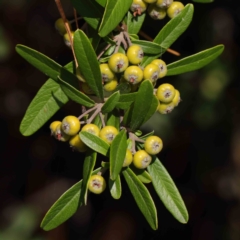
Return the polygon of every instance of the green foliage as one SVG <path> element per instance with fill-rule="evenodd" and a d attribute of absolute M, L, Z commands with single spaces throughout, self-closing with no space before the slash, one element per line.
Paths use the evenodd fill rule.
<path fill-rule="evenodd" d="M 109 188 L 111 195 L 114 199 L 118 199 L 120 198 L 122 193 L 121 182 L 120 175 L 117 175 L 117 176 L 116 180 L 111 180 L 113 179 L 109 178 Z"/>

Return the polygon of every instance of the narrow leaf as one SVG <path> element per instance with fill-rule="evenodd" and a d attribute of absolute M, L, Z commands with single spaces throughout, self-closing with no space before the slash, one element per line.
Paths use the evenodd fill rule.
<path fill-rule="evenodd" d="M 107 143 L 97 136 L 94 135 L 88 132 L 80 132 L 79 135 L 81 139 L 88 147 L 97 152 L 105 156 L 107 155 L 109 148 L 109 144 Z"/>
<path fill-rule="evenodd" d="M 91 89 L 92 89 L 97 96 L 103 100 L 103 95 L 102 78 L 98 61 L 94 50 L 88 38 L 82 30 L 76 30 L 74 34 L 74 48 L 80 71 L 86 81 Z"/>
<path fill-rule="evenodd" d="M 80 197 L 82 186 L 82 180 L 75 184 L 64 193 L 60 196 L 60 197 L 52 206 L 48 211 L 43 219 L 41 223 L 41 228 L 46 231 L 52 230 L 53 229 L 57 227 L 71 217 L 78 209 L 81 206 Z M 92 175 L 97 174 L 100 170 L 102 168 L 98 168 L 92 172 Z"/>
<path fill-rule="evenodd" d="M 124 130 L 122 130 L 114 139 L 111 144 L 110 149 L 110 178 L 115 181 L 120 172 L 122 168 L 123 164 L 126 154 L 127 146 L 127 142 L 126 131 Z"/>
<path fill-rule="evenodd" d="M 142 49 L 145 55 L 146 54 L 159 54 L 164 52 L 166 50 L 164 49 L 160 46 L 161 45 L 153 42 L 141 40 L 132 40 L 132 43 L 140 46 Z"/>
<path fill-rule="evenodd" d="M 88 28 L 88 36 L 94 50 L 96 52 L 98 46 L 100 42 L 101 38 L 98 34 L 97 30 L 93 29 L 90 25 Z"/>
<path fill-rule="evenodd" d="M 130 34 L 138 34 L 138 33 L 140 30 L 144 21 L 146 14 L 147 13 L 143 13 L 139 16 L 134 17 L 132 13 L 129 10 L 126 19 L 125 17 L 125 22 L 127 26 L 128 32 Z"/>
<path fill-rule="evenodd" d="M 140 210 L 148 222 L 152 229 L 156 230 L 158 227 L 158 222 L 156 208 L 151 196 L 149 192 L 145 186 L 143 184 L 137 177 L 130 168 L 128 168 L 122 172 L 124 177 L 131 192 Z"/>
<path fill-rule="evenodd" d="M 132 3 L 132 0 L 117 1 L 115 0 L 107 0 L 107 2 L 102 20 L 99 30 L 99 34 L 102 38 L 103 37 L 107 36 L 110 32 L 116 28 L 119 23 L 120 22 L 121 22 L 124 16 L 128 11 Z"/>
<path fill-rule="evenodd" d="M 166 66 L 168 70 L 167 73 L 168 76 L 181 74 L 182 73 L 193 71 L 201 68 L 209 63 L 216 58 L 222 53 L 224 49 L 224 45 L 217 45 L 217 46 L 207 49 L 198 53 L 182 59 Z"/>
<path fill-rule="evenodd" d="M 107 120 L 106 125 L 109 126 L 113 126 L 117 128 L 119 131 L 120 125 L 120 115 L 118 110 L 116 109 L 114 109 L 114 110 L 108 113 L 107 116 Z"/>
<path fill-rule="evenodd" d="M 121 186 L 121 182 L 120 175 L 118 175 L 116 179 L 117 180 L 111 180 L 109 177 L 109 187 L 111 195 L 114 199 L 119 199 L 121 196 L 122 190 Z"/>
<path fill-rule="evenodd" d="M 152 178 L 152 182 L 155 189 L 155 190 L 165 206 L 170 212 L 179 222 L 183 223 L 187 223 L 188 221 L 188 213 L 180 194 L 173 181 L 169 174 L 160 161 L 157 157 L 153 156 L 152 162 L 147 168 Z"/>
<path fill-rule="evenodd" d="M 141 182 L 145 183 L 149 183 L 153 180 L 152 179 L 150 175 L 147 171 L 143 169 L 139 169 L 135 167 L 133 166 L 135 165 L 129 165 L 132 167 L 130 167 L 131 169 L 135 174 Z"/>
<path fill-rule="evenodd" d="M 120 95 L 119 91 L 114 93 L 107 99 L 107 100 L 104 104 L 101 111 L 102 111 L 103 114 L 110 112 L 114 109 L 120 97 Z"/>

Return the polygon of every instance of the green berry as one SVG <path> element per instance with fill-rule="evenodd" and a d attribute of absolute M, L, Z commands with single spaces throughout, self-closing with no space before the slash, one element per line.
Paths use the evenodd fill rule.
<path fill-rule="evenodd" d="M 66 30 L 64 22 L 62 18 L 60 18 L 56 20 L 55 23 L 55 28 L 59 33 L 59 34 L 63 36 L 66 32 Z M 68 23 L 70 29 L 71 31 L 71 26 L 69 22 Z"/>
<path fill-rule="evenodd" d="M 118 85 L 118 81 L 115 79 L 114 79 L 110 81 L 105 83 L 103 87 L 103 88 L 106 92 L 110 92 L 115 90 L 116 89 Z"/>
<path fill-rule="evenodd" d="M 133 158 L 132 153 L 129 149 L 127 149 L 125 159 L 124 160 L 123 167 L 125 167 L 129 166 L 132 162 Z"/>
<path fill-rule="evenodd" d="M 175 1 L 174 0 L 167 10 L 167 15 L 168 13 L 169 18 L 173 18 L 177 16 L 182 10 L 184 7 L 184 6 L 181 2 Z"/>
<path fill-rule="evenodd" d="M 82 127 L 81 132 L 88 132 L 94 135 L 99 136 L 100 130 L 98 126 L 94 124 L 87 124 Z"/>
<path fill-rule="evenodd" d="M 102 176 L 98 175 L 92 175 L 89 180 L 88 187 L 89 191 L 93 192 L 91 193 L 99 194 L 103 192 L 105 190 L 106 186 L 106 182 L 104 178 Z"/>
<path fill-rule="evenodd" d="M 100 69 L 102 76 L 102 82 L 108 82 L 114 79 L 115 77 L 116 79 L 115 74 L 111 69 L 110 69 L 108 64 L 104 63 L 102 64 L 100 64 Z"/>

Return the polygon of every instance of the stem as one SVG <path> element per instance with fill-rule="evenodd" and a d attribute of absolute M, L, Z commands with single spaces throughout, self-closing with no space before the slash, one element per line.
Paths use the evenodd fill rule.
<path fill-rule="evenodd" d="M 100 58 L 104 53 L 111 45 L 112 44 L 108 44 L 100 53 L 97 57 L 98 61 Z"/>
<path fill-rule="evenodd" d="M 95 106 L 89 109 L 83 113 L 78 117 L 79 120 L 89 113 L 95 110 L 96 108 L 97 110 L 98 105 Z"/>
<path fill-rule="evenodd" d="M 132 43 L 129 37 L 129 36 L 128 32 L 123 32 L 123 34 L 127 41 L 129 48 L 132 44 Z"/>
<path fill-rule="evenodd" d="M 74 20 L 76 24 L 76 28 L 79 29 L 78 23 L 77 12 L 75 8 L 74 9 Z"/>
<path fill-rule="evenodd" d="M 87 121 L 87 123 L 91 123 L 95 117 L 96 117 L 99 112 L 100 114 L 101 109 L 103 105 L 104 104 L 100 103 L 98 104 L 97 104 L 96 108 L 94 109 L 96 109 L 94 113 L 92 115 Z"/>
<path fill-rule="evenodd" d="M 74 23 L 75 22 L 78 20 L 84 19 L 82 17 L 78 17 L 75 19 L 69 21 L 70 24 Z M 76 25 L 79 25 L 76 23 Z M 76 10 L 74 9 L 76 11 Z M 78 26 L 77 27 L 78 27 Z"/>
<path fill-rule="evenodd" d="M 105 127 L 105 123 L 103 114 L 100 112 L 99 114 L 102 124 L 103 127 Z"/>

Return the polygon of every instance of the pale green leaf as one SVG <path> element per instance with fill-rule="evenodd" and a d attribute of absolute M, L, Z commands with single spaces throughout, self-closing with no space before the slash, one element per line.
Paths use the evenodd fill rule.
<path fill-rule="evenodd" d="M 119 199 L 121 196 L 122 190 L 121 186 L 121 182 L 120 175 L 118 175 L 116 179 L 117 180 L 111 180 L 109 177 L 109 183 L 108 181 L 109 188 L 111 195 L 114 199 Z"/>
<path fill-rule="evenodd" d="M 129 10 L 127 14 L 127 15 L 124 21 L 125 21 L 126 25 L 127 25 L 128 33 L 131 34 L 138 34 L 138 33 L 140 30 L 144 21 L 146 14 L 147 13 L 143 13 L 139 16 L 134 17 L 132 13 Z"/>
<path fill-rule="evenodd" d="M 107 99 L 107 100 L 104 104 L 101 110 L 103 114 L 110 112 L 114 109 L 120 97 L 120 95 L 119 91 L 114 93 Z"/>

